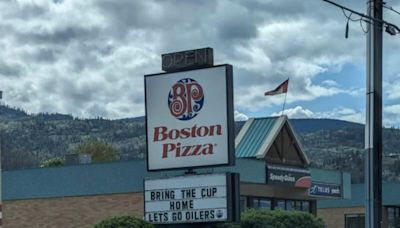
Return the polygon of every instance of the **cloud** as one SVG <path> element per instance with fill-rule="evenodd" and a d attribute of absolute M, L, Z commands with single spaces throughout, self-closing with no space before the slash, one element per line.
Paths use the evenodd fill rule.
<path fill-rule="evenodd" d="M 326 86 L 332 87 L 336 86 L 334 87 L 338 86 L 337 82 L 333 80 L 325 80 L 321 83 Z"/>
<path fill-rule="evenodd" d="M 310 110 L 308 109 L 306 109 L 300 106 L 296 106 L 295 108 L 291 108 L 291 109 L 284 110 L 284 114 L 288 116 L 290 118 L 313 118 L 315 114 Z M 276 112 L 271 115 L 273 116 L 277 116 L 281 115 L 282 112 L 276 113 L 278 112 Z"/>
<path fill-rule="evenodd" d="M 316 112 L 301 106 L 296 106 L 296 107 L 285 110 L 284 114 L 291 118 L 321 118 L 336 119 L 365 124 L 366 115 L 364 110 L 358 110 L 350 108 L 344 107 L 338 107 L 331 110 L 324 111 L 320 112 Z M 400 105 L 391 105 L 383 107 L 383 125 L 386 127 L 390 127 L 392 126 L 399 127 L 400 117 Z M 277 116 L 281 115 L 281 112 L 276 112 L 271 114 L 271 116 Z"/>
<path fill-rule="evenodd" d="M 315 115 L 316 118 L 323 118 L 336 119 L 365 124 L 365 112 L 363 111 L 345 107 L 336 107 L 331 110 L 319 112 L 316 112 Z"/>
<path fill-rule="evenodd" d="M 17 63 L 10 63 L 2 62 L 0 59 L 0 75 L 8 77 L 19 77 L 22 72 L 22 66 L 21 66 Z"/>
<path fill-rule="evenodd" d="M 397 114 L 400 115 L 400 105 L 389 105 L 391 106 L 384 107 L 384 111 L 387 113 L 393 114 Z"/>
<path fill-rule="evenodd" d="M 254 15 L 247 9 L 239 4 L 235 4 L 231 2 L 229 8 L 229 12 L 222 14 L 218 15 L 217 28 L 216 26 L 218 36 L 222 40 L 228 41 L 243 40 L 247 40 L 256 37 L 258 32 L 257 29 Z"/>
<path fill-rule="evenodd" d="M 393 100 L 398 99 L 400 98 L 400 80 L 395 80 L 390 83 L 385 83 L 383 86 L 383 90 L 386 94 L 388 98 L 389 99 Z"/>
<path fill-rule="evenodd" d="M 323 84 L 315 84 L 310 80 L 298 81 L 290 79 L 288 91 L 286 97 L 286 103 L 289 104 L 301 101 L 312 101 L 318 98 L 329 97 L 341 94 L 345 94 L 351 96 L 359 96 L 361 90 L 354 90 L 353 88 L 345 89 L 340 88 L 335 86 L 326 86 Z M 264 96 L 264 92 L 274 89 L 279 84 L 284 81 L 284 79 L 278 83 L 271 85 L 266 86 L 262 84 L 254 85 L 250 85 L 243 87 L 235 88 L 237 92 L 238 96 L 235 96 L 235 100 L 240 107 L 251 111 L 255 111 L 259 110 L 263 108 L 270 107 L 274 105 L 282 105 L 285 98 L 285 94 L 276 95 L 272 96 Z"/>
<path fill-rule="evenodd" d="M 307 118 L 321 118 L 336 119 L 365 124 L 365 113 L 361 111 L 349 108 L 341 107 L 330 110 L 320 112 L 316 112 L 301 106 L 295 106 L 297 107 L 286 109 L 283 113 L 288 116 L 290 118 L 300 118 L 298 119 Z M 270 115 L 274 116 L 278 116 L 281 115 L 281 112 L 275 112 Z M 399 106 L 399 110 L 400 112 L 400 108 Z"/>
<path fill-rule="evenodd" d="M 238 111 L 234 111 L 234 117 L 235 121 L 244 121 L 248 120 L 248 116 L 245 114 Z"/>
<path fill-rule="evenodd" d="M 395 127 L 399 128 L 400 126 L 399 124 L 400 120 L 400 105 L 398 104 L 394 104 L 396 105 L 392 105 L 384 106 L 383 109 L 383 120 L 384 126 L 389 127 L 395 126 Z"/>
<path fill-rule="evenodd" d="M 287 96 L 287 104 L 301 103 L 342 94 L 356 96 L 360 88 L 349 88 L 331 78 L 326 78 L 321 82 L 319 77 L 324 74 L 342 72 L 345 63 L 364 69 L 365 37 L 358 25 L 351 24 L 350 39 L 343 39 L 345 19 L 339 10 L 323 2 L 284 0 L 280 1 L 206 0 L 200 2 L 169 0 L 165 1 L 97 0 L 80 1 L 76 0 L 37 1 L 1 1 L 0 28 L 0 77 L 4 94 L 4 101 L 12 106 L 17 106 L 32 112 L 55 112 L 72 114 L 81 117 L 95 117 L 101 115 L 107 118 L 120 118 L 144 115 L 143 75 L 161 71 L 160 57 L 161 53 L 204 47 L 214 47 L 215 64 L 228 63 L 234 65 L 235 106 L 245 115 L 253 111 L 260 111 L 268 107 L 282 104 L 284 96 L 263 97 L 263 92 L 274 88 L 286 79 L 290 77 L 289 92 Z M 397 79 L 400 74 L 397 52 L 400 46 L 393 38 L 385 41 L 385 75 L 392 83 L 386 82 L 385 90 L 390 100 L 400 98 Z M 355 1 L 342 3 L 354 8 L 366 7 Z M 295 115 L 312 115 L 304 109 Z"/>
<path fill-rule="evenodd" d="M 360 123 L 364 124 L 365 122 L 365 112 L 360 111 L 348 108 L 338 108 L 333 110 L 331 111 L 333 112 L 320 114 L 327 116 L 331 118 L 344 120 L 352 122 Z"/>

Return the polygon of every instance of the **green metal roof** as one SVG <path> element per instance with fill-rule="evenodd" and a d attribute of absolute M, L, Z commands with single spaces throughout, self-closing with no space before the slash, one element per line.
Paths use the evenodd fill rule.
<path fill-rule="evenodd" d="M 270 133 L 272 133 L 272 130 L 276 123 L 279 117 L 267 117 L 269 118 L 264 118 L 250 119 L 243 127 L 241 131 L 245 131 L 243 133 L 239 132 L 239 134 L 236 140 L 240 140 L 238 145 L 236 147 L 235 152 L 237 158 L 243 158 L 256 157 L 256 155 L 259 150 L 264 143 L 265 140 Z M 251 126 L 246 126 L 247 123 Z"/>

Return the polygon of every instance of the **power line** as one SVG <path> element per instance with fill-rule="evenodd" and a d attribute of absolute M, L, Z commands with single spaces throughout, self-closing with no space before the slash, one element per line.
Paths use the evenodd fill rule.
<path fill-rule="evenodd" d="M 400 15 L 400 12 L 394 9 L 393 7 L 389 6 L 386 5 L 386 2 L 382 2 L 380 5 L 384 8 L 388 9 Z M 369 0 L 368 2 L 367 0 L 367 4 L 370 4 L 368 3 L 373 2 L 373 0 Z"/>
<path fill-rule="evenodd" d="M 351 9 L 334 2 L 330 0 L 322 0 L 342 9 L 343 12 L 346 11 L 350 12 L 351 13 L 350 16 L 348 16 L 344 13 L 345 17 L 349 20 L 354 21 L 352 20 L 358 21 L 358 20 L 352 19 L 351 16 L 353 14 L 360 16 L 360 19 L 359 20 L 362 20 L 368 23 L 374 22 L 374 25 L 381 26 L 385 27 L 387 29 L 385 31 L 391 35 L 395 35 L 400 33 L 400 30 L 396 25 L 383 20 L 372 17 L 369 16 Z M 392 8 L 394 10 L 391 6 L 390 8 Z"/>
<path fill-rule="evenodd" d="M 383 5 L 383 7 L 392 11 L 400 15 L 400 12 L 394 9 L 392 8 L 394 7 Z"/>
<path fill-rule="evenodd" d="M 365 34 L 368 33 L 369 30 L 367 26 L 367 29 L 364 29 L 364 27 L 362 23 L 363 21 L 367 23 L 369 23 L 369 22 L 365 20 L 361 17 L 358 19 L 354 19 L 353 20 L 352 15 L 354 13 L 350 12 L 350 15 L 347 15 L 345 11 L 346 10 L 342 8 L 343 15 L 347 18 L 346 29 L 345 37 L 346 39 L 348 38 L 349 22 L 349 21 L 356 22 L 360 22 L 360 26 L 363 31 Z"/>

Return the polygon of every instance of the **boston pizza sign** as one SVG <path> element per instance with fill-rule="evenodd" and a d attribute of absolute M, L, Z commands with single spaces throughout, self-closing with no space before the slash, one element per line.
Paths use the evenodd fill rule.
<path fill-rule="evenodd" d="M 179 72 L 154 74 L 145 76 L 147 139 L 147 152 L 148 170 L 155 170 L 179 168 L 187 168 L 203 166 L 228 165 L 232 164 L 234 148 L 233 115 L 232 65 L 221 65 L 207 68 Z"/>

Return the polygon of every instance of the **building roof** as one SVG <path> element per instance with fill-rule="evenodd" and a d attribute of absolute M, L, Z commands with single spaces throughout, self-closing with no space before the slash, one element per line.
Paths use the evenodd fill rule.
<path fill-rule="evenodd" d="M 317 207 L 320 208 L 333 208 L 354 207 L 364 207 L 366 199 L 365 198 L 365 184 L 353 184 L 351 187 L 351 199 L 335 199 L 329 200 L 319 201 Z M 400 183 L 383 183 L 382 188 L 382 196 L 383 206 L 400 206 L 400 194 L 399 196 Z"/>
<path fill-rule="evenodd" d="M 264 143 L 268 135 L 272 135 L 272 132 L 276 132 L 276 129 L 273 130 L 274 126 L 277 126 L 278 117 L 273 117 L 269 118 L 260 118 L 256 119 L 252 118 L 248 120 L 242 128 L 235 140 L 235 149 L 236 157 L 243 158 L 256 157 L 259 150 Z"/>
<path fill-rule="evenodd" d="M 304 152 L 300 143 L 286 115 L 277 117 L 251 118 L 246 122 L 237 136 L 235 142 L 235 149 L 236 157 L 241 158 L 254 158 L 267 160 L 267 156 L 272 160 L 276 160 L 291 161 L 289 159 L 298 160 L 305 165 L 309 165 L 309 160 Z M 284 148 L 280 148 L 283 139 L 285 141 L 287 146 Z M 284 155 L 281 153 L 287 153 Z"/>

